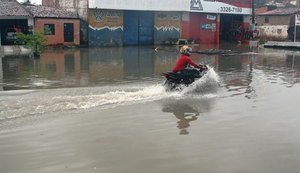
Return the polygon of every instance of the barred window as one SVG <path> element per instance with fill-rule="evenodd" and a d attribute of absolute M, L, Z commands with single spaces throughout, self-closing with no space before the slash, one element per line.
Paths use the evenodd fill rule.
<path fill-rule="evenodd" d="M 53 24 L 44 24 L 44 34 L 47 35 L 55 35 L 55 25 Z"/>

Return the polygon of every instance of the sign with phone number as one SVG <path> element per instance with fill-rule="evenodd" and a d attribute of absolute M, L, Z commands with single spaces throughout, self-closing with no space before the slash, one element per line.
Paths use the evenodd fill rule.
<path fill-rule="evenodd" d="M 243 12 L 242 8 L 238 7 L 220 7 L 219 11 L 221 12 L 228 13 L 242 13 Z"/>

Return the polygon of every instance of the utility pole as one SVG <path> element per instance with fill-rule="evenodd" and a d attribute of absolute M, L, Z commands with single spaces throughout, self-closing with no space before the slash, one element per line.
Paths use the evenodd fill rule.
<path fill-rule="evenodd" d="M 252 5 L 251 3 L 252 7 L 252 24 L 254 27 L 255 23 L 255 13 L 254 0 L 251 1 Z"/>

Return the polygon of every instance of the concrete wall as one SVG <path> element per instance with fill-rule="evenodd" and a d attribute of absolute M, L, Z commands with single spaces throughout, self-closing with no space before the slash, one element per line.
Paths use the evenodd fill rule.
<path fill-rule="evenodd" d="M 205 44 L 210 44 L 217 43 L 219 38 L 218 37 L 219 33 L 218 32 L 218 20 L 217 22 L 218 16 L 214 14 L 214 15 L 198 13 L 191 13 L 190 15 L 189 28 L 189 36 L 188 38 L 192 39 L 196 42 L 194 43 Z"/>
<path fill-rule="evenodd" d="M 172 43 L 174 40 L 175 42 L 180 38 L 181 24 L 181 13 L 179 12 L 157 12 L 155 13 L 154 32 L 154 43 L 157 44 Z"/>
<path fill-rule="evenodd" d="M 48 35 L 47 45 L 56 45 L 60 44 L 67 45 L 79 45 L 80 43 L 80 20 L 78 19 L 62 19 L 40 18 L 36 18 L 35 21 L 35 31 L 45 32 L 44 31 L 44 25 L 47 24 L 54 24 L 55 26 L 55 35 Z M 64 42 L 64 23 L 73 23 L 74 25 L 74 42 L 70 43 L 71 42 Z"/>
<path fill-rule="evenodd" d="M 88 15 L 89 23 L 89 46 L 115 46 L 122 45 L 123 43 L 123 11 L 111 10 L 102 10 L 98 9 L 92 10 L 93 9 L 89 10 L 89 17 Z"/>
<path fill-rule="evenodd" d="M 89 12 L 89 46 L 118 46 L 123 45 L 123 39 L 124 15 L 123 11 L 116 10 L 112 10 L 91 9 Z M 180 38 L 181 18 L 181 12 L 156 12 L 154 18 L 154 24 L 153 29 L 154 31 L 153 36 L 154 40 L 154 44 L 163 44 L 170 41 L 176 41 Z"/>
<path fill-rule="evenodd" d="M 190 6 L 189 1 L 183 0 L 89 0 L 89 8 L 99 8 L 108 9 L 129 10 L 133 10 L 160 11 L 183 11 L 188 10 Z"/>
<path fill-rule="evenodd" d="M 257 28 L 259 29 L 260 37 L 263 39 L 270 40 L 274 40 L 283 41 L 288 39 L 288 34 L 287 29 L 288 31 L 288 25 L 275 25 L 271 26 L 258 26 Z"/>
<path fill-rule="evenodd" d="M 277 41 L 287 40 L 288 38 L 288 34 L 287 32 L 290 20 L 290 16 L 257 16 L 257 28 L 259 29 L 260 37 L 261 39 L 270 40 L 279 40 Z M 266 22 L 267 19 L 270 22 Z"/>

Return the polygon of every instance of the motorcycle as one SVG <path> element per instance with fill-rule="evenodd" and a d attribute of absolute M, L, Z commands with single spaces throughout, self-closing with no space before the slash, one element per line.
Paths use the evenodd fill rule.
<path fill-rule="evenodd" d="M 169 72 L 163 73 L 163 75 L 166 79 L 164 86 L 169 90 L 176 90 L 181 89 L 181 86 L 188 86 L 198 79 L 199 79 L 205 75 L 208 71 L 209 70 L 207 66 L 205 65 L 203 65 L 203 67 L 199 69 L 188 67 L 181 72 Z"/>

